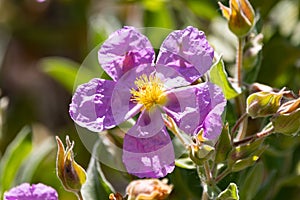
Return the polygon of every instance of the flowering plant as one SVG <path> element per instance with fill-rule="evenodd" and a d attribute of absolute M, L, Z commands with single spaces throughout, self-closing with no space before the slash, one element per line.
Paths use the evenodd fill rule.
<path fill-rule="evenodd" d="M 114 10 L 108 6 L 102 11 L 95 1 L 68 2 L 54 2 L 46 1 L 22 1 L 22 8 L 31 13 L 25 23 L 38 23 L 48 17 L 52 17 L 71 14 L 76 20 L 72 21 L 70 16 L 58 23 L 70 22 L 67 27 L 69 34 L 48 35 L 48 22 L 46 31 L 26 31 L 22 19 L 10 20 L 18 26 L 12 36 L 18 39 L 8 44 L 8 52 L 4 56 L 4 75 L 7 64 L 10 69 L 30 61 L 64 86 L 69 99 L 50 93 L 51 87 L 44 88 L 44 74 L 41 80 L 30 70 L 22 75 L 1 76 L 0 84 L 4 97 L 0 96 L 0 199 L 45 199 L 114 200 L 211 199 L 215 200 L 240 199 L 298 199 L 299 183 L 299 137 L 300 125 L 299 60 L 300 53 L 299 22 L 295 19 L 299 14 L 297 1 L 272 1 L 263 6 L 259 1 L 237 0 L 215 4 L 208 0 L 165 1 L 155 0 L 109 2 L 121 6 Z M 81 65 L 66 58 L 50 57 L 34 62 L 37 54 L 48 55 L 52 52 L 70 53 L 85 47 L 95 47 L 87 56 Z M 20 103 L 15 96 L 18 84 L 24 89 L 32 91 L 28 98 L 37 100 L 25 109 L 13 109 Z M 22 122 L 22 116 L 37 118 L 31 128 L 25 127 L 13 139 L 14 133 Z M 55 51 L 45 52 L 32 48 L 43 37 L 51 47 L 59 46 Z M 74 31 L 75 23 L 82 15 L 87 22 Z M 85 8 L 86 2 L 92 5 L 87 19 L 85 12 L 80 14 L 80 10 Z M 56 9 L 62 3 L 64 12 L 52 12 L 54 4 Z M 21 12 L 7 12 L 12 14 L 5 16 L 1 23 Z M 65 38 L 71 49 L 59 48 Z M 62 135 L 54 137 L 52 131 L 61 134 L 67 133 L 65 141 L 60 139 Z M 66 8 L 72 5 L 79 6 L 71 12 Z M 1 7 L 7 5 L 12 8 L 17 2 L 5 3 Z M 9 59 L 11 49 L 20 51 L 13 51 L 14 59 Z M 73 124 L 66 126 L 61 117 Z M 55 104 L 55 98 L 62 98 L 59 103 Z M 24 52 L 26 56 L 18 56 L 18 52 Z M 68 37 L 77 39 L 70 43 Z M 53 115 L 58 109 L 61 115 Z M 45 13 L 49 8 L 51 15 Z M 77 60 L 79 54 L 73 54 Z M 29 44 L 30 48 L 22 51 Z M 50 42 L 53 37 L 56 43 Z"/>
<path fill-rule="evenodd" d="M 168 117 L 175 122 L 178 127 L 188 135 L 194 136 L 200 133 L 202 137 L 211 140 L 216 139 L 222 131 L 222 121 L 221 117 L 226 101 L 219 87 L 211 83 L 207 82 L 191 85 L 205 73 L 211 66 L 213 57 L 213 51 L 206 40 L 204 34 L 193 27 L 188 27 L 184 30 L 171 32 L 163 43 L 154 66 L 154 51 L 148 39 L 132 27 L 126 27 L 115 32 L 103 44 L 99 51 L 98 57 L 100 64 L 113 80 L 95 79 L 86 84 L 79 86 L 74 95 L 70 107 L 70 115 L 77 124 L 95 132 L 99 132 L 116 126 L 141 112 L 135 125 L 125 134 L 123 145 L 123 160 L 128 172 L 139 177 L 157 178 L 162 177 L 173 171 L 175 157 L 170 137 L 164 124 Z"/>

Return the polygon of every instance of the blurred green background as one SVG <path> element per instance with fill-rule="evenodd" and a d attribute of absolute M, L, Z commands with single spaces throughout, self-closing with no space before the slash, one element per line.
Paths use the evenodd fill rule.
<path fill-rule="evenodd" d="M 75 149 L 76 159 L 83 167 L 87 167 L 90 154 L 80 142 L 73 123 L 68 114 L 68 106 L 70 102 L 77 70 L 84 59 L 92 49 L 106 39 L 109 34 L 125 25 L 129 25 L 137 27 L 156 27 L 173 29 L 182 29 L 189 25 L 195 26 L 206 33 L 208 40 L 218 54 L 222 54 L 230 75 L 234 63 L 236 39 L 228 30 L 226 20 L 222 18 L 217 2 L 213 0 L 108 0 L 0 0 L 0 88 L 1 92 L 0 109 L 0 158 L 9 149 L 9 145 L 16 137 L 22 128 L 26 126 L 23 140 L 29 143 L 26 151 L 20 152 L 14 162 L 20 163 L 12 166 L 23 166 L 22 161 L 27 159 L 39 148 L 43 147 L 45 156 L 41 155 L 38 165 L 32 168 L 30 175 L 17 179 L 43 183 L 53 186 L 59 191 L 60 199 L 75 199 L 74 195 L 63 191 L 55 174 L 55 162 L 56 148 L 53 135 L 59 135 L 62 139 L 67 133 L 76 143 Z M 249 83 L 254 81 L 266 84 L 278 88 L 286 87 L 298 93 L 300 85 L 300 0 L 250 0 L 256 11 L 258 20 L 255 31 L 263 33 L 263 48 L 257 59 L 245 63 L 245 81 Z M 255 199 L 296 199 L 300 197 L 300 178 L 290 181 L 285 179 L 288 174 L 300 175 L 300 145 L 299 137 L 293 138 L 275 135 L 267 140 L 273 146 L 266 153 L 266 175 L 270 178 L 261 192 Z M 181 189 L 175 187 L 174 192 L 182 199 L 195 199 L 199 191 L 200 185 L 192 185 L 187 189 L 185 185 L 181 183 Z M 183 182 L 179 177 L 197 177 L 193 172 L 176 169 L 171 180 Z M 21 177 L 20 173 L 30 173 L 26 170 L 6 169 L 14 176 Z M 189 190 L 194 191 L 180 193 L 181 190 Z M 273 184 L 272 191 L 267 190 Z M 229 1 L 222 1 L 227 6 Z M 280 160 L 273 160 L 279 156 Z"/>

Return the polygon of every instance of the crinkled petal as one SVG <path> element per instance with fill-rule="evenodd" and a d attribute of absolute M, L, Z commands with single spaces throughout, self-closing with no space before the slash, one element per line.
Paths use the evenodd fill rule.
<path fill-rule="evenodd" d="M 171 67 L 175 69 L 185 77 L 188 82 L 193 82 L 200 77 L 206 72 L 208 71 L 212 64 L 212 60 L 214 56 L 213 48 L 209 45 L 204 32 L 198 30 L 198 29 L 188 25 L 187 29 L 174 31 L 166 38 L 161 46 L 157 61 L 157 64 L 165 65 Z"/>
<path fill-rule="evenodd" d="M 4 194 L 4 200 L 57 200 L 58 198 L 58 194 L 57 194 L 56 190 L 51 187 L 40 183 L 38 184 L 33 184 L 31 187 L 29 183 L 24 183 L 14 188 L 13 188 Z"/>
<path fill-rule="evenodd" d="M 110 80 L 99 79 L 95 78 L 88 82 L 79 86 L 76 90 L 73 96 L 69 111 L 71 118 L 79 125 L 88 129 L 92 131 L 97 132 L 114 127 L 116 123 L 113 117 L 111 107 L 111 97 L 116 83 Z"/>
<path fill-rule="evenodd" d="M 212 140 L 218 137 L 221 131 L 222 127 L 222 120 L 221 116 L 223 112 L 224 108 L 226 104 L 226 99 L 225 99 L 221 89 L 217 86 L 211 83 L 207 82 L 193 86 L 182 88 L 174 89 L 168 93 L 168 104 L 164 108 L 167 114 L 174 119 L 180 129 L 186 133 L 192 135 L 196 135 L 202 128 L 204 132 L 203 136 L 208 139 Z"/>
<path fill-rule="evenodd" d="M 129 131 L 124 137 L 123 150 L 123 161 L 125 165 L 128 172 L 141 178 L 147 177 L 148 178 L 158 178 L 163 177 L 170 173 L 174 170 L 175 164 L 174 166 L 175 157 L 172 143 L 169 135 L 163 123 L 162 116 L 157 113 L 150 113 L 150 115 L 147 111 L 143 111 L 136 124 Z M 159 112 L 158 110 L 153 112 Z"/>
<path fill-rule="evenodd" d="M 156 71 L 156 77 L 157 77 L 162 81 L 165 88 L 167 90 L 179 87 L 190 85 L 190 82 L 185 79 L 178 71 L 173 68 L 171 68 L 167 66 L 159 64 L 158 63 L 155 67 Z"/>
<path fill-rule="evenodd" d="M 132 101 L 132 95 L 130 92 L 131 89 L 136 89 L 137 87 L 134 82 L 143 74 L 148 76 L 153 73 L 154 73 L 155 69 L 151 64 L 143 64 L 128 71 L 118 80 L 112 93 L 111 103 L 112 107 L 112 113 L 115 120 L 117 124 L 119 124 L 126 120 L 130 118 L 139 112 L 142 106 L 143 105 L 136 105 L 136 103 Z"/>
<path fill-rule="evenodd" d="M 127 27 L 127 26 L 111 34 L 109 38 L 104 42 L 100 49 L 98 53 L 98 60 L 101 66 L 112 79 L 116 81 L 127 71 L 142 64 L 152 64 L 154 60 L 154 56 L 155 54 L 152 46 L 149 40 L 143 35 L 139 32 L 133 27 Z"/>

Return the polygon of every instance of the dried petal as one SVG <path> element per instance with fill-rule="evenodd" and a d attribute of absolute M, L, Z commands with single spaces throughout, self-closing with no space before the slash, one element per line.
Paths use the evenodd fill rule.
<path fill-rule="evenodd" d="M 126 191 L 129 200 L 140 200 L 151 199 L 162 200 L 167 198 L 171 192 L 173 188 L 173 186 L 167 184 L 167 179 L 164 179 L 161 181 L 157 179 L 142 179 L 144 180 L 139 180 L 133 181 L 127 186 Z"/>

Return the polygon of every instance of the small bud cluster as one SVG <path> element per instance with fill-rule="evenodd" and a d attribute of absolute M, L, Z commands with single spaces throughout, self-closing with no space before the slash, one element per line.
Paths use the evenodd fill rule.
<path fill-rule="evenodd" d="M 288 91 L 282 90 L 278 92 L 270 91 L 262 91 L 256 92 L 250 95 L 247 99 L 247 112 L 252 118 L 272 116 L 270 120 L 274 128 L 274 131 L 280 133 L 291 135 L 292 134 L 296 134 L 300 129 L 300 97 L 295 97 Z"/>

